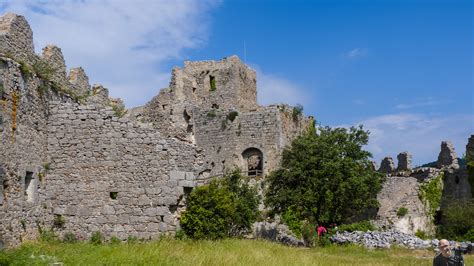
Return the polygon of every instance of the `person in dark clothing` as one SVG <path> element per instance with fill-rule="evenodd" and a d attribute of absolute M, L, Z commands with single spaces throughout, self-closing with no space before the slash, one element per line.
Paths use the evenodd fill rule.
<path fill-rule="evenodd" d="M 464 263 L 463 258 L 461 254 L 457 254 L 451 250 L 450 244 L 448 240 L 442 238 L 439 242 L 438 247 L 439 245 L 440 252 L 433 260 L 433 266 L 464 266 Z"/>

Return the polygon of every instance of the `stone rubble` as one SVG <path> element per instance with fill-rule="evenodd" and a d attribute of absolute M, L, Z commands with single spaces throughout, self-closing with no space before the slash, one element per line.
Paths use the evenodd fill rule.
<path fill-rule="evenodd" d="M 396 231 L 370 231 L 366 232 L 358 231 L 353 232 L 341 231 L 343 232 L 338 232 L 330 238 L 331 242 L 338 244 L 354 244 L 361 245 L 367 248 L 388 248 L 398 246 L 413 249 L 423 249 L 434 248 L 436 251 L 439 241 L 439 239 L 423 240 L 411 234 L 408 234 Z M 452 248 L 458 245 L 465 248 L 469 245 L 473 245 L 474 243 L 470 242 L 462 242 L 450 241 Z"/>
<path fill-rule="evenodd" d="M 294 235 L 286 225 L 281 223 L 277 221 L 271 222 L 264 221 L 262 222 L 257 222 L 253 224 L 253 238 L 257 238 L 264 239 L 271 241 L 278 242 L 291 246 L 305 246 L 304 241 L 295 237 Z"/>

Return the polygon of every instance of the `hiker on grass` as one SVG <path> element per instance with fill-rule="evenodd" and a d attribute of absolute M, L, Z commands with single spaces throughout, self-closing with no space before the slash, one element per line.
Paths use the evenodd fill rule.
<path fill-rule="evenodd" d="M 464 263 L 463 258 L 461 254 L 456 254 L 451 249 L 449 241 L 445 239 L 441 239 L 438 244 L 440 251 L 440 253 L 436 256 L 435 257 L 433 261 L 433 266 L 464 266 Z"/>

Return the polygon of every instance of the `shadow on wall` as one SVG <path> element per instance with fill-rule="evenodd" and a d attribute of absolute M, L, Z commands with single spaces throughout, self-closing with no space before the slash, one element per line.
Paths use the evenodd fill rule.
<path fill-rule="evenodd" d="M 4 202 L 5 198 L 5 194 L 7 186 L 6 177 L 6 172 L 3 163 L 0 163 L 0 206 L 2 206 Z M 1 242 L 0 245 L 1 247 Z M 1 236 L 0 238 L 1 240 Z"/>

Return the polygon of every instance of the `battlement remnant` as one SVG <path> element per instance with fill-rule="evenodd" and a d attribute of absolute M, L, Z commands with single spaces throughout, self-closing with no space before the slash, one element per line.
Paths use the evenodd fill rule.
<path fill-rule="evenodd" d="M 82 67 L 77 67 L 79 68 L 74 68 L 70 69 L 68 77 L 69 82 L 74 86 L 74 91 L 79 95 L 83 95 L 90 91 L 91 87 L 89 83 L 89 79 L 84 70 Z"/>
<path fill-rule="evenodd" d="M 12 13 L 8 13 L 0 17 L 0 51 L 5 54 L 10 55 L 14 55 L 17 60 L 21 60 L 27 62 L 29 62 L 35 54 L 34 51 L 33 37 L 33 33 L 25 17 Z"/>
<path fill-rule="evenodd" d="M 66 80 L 66 65 L 64 57 L 60 48 L 54 45 L 47 45 L 47 46 L 43 48 L 42 59 L 47 63 L 49 68 L 51 68 L 50 71 L 53 72 L 51 79 L 52 79 L 58 82 L 61 81 Z"/>
<path fill-rule="evenodd" d="M 459 166 L 457 156 L 454 147 L 452 143 L 448 141 L 442 141 L 441 146 L 441 150 L 438 156 L 437 164 L 438 168 L 448 167 L 457 169 Z"/>
<path fill-rule="evenodd" d="M 395 171 L 395 165 L 393 160 L 392 157 L 385 157 L 381 162 L 380 169 L 379 167 L 379 172 L 384 173 L 390 173 L 394 171 Z"/>
<path fill-rule="evenodd" d="M 398 165 L 397 170 L 400 171 L 404 171 L 411 170 L 412 168 L 411 164 L 412 162 L 412 156 L 410 153 L 406 152 L 402 152 L 397 155 Z"/>

